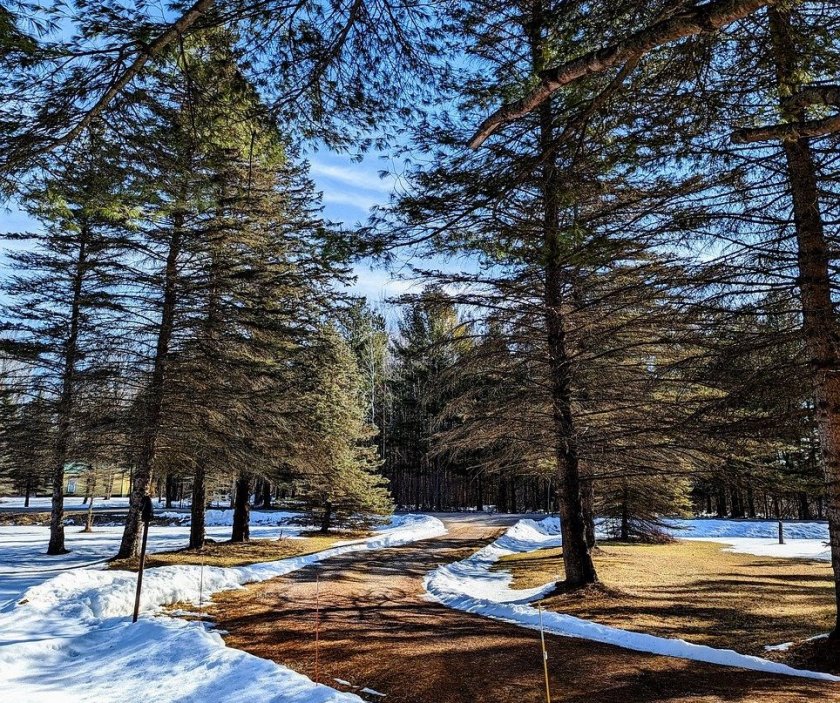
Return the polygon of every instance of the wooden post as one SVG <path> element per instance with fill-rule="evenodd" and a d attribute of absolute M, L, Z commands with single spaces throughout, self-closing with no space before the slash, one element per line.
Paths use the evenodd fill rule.
<path fill-rule="evenodd" d="M 136 623 L 139 615 L 140 599 L 145 561 L 149 525 L 153 512 L 152 502 L 149 496 L 144 496 L 141 509 L 141 520 L 143 524 L 143 534 L 141 548 L 140 558 L 133 616 L 133 622 Z"/>
<path fill-rule="evenodd" d="M 778 543 L 781 544 L 785 544 L 783 528 L 783 524 L 781 520 L 779 520 L 778 523 Z"/>
<path fill-rule="evenodd" d="M 543 656 L 543 662 L 546 696 L 546 703 L 551 703 L 549 679 L 547 661 L 548 663 L 548 656 L 545 644 L 543 624 L 542 613 L 542 606 L 539 604 L 539 620 L 542 652 Z"/>
<path fill-rule="evenodd" d="M 318 684 L 319 678 L 319 633 L 320 615 L 319 592 L 319 575 L 316 569 L 316 599 L 315 622 L 315 669 L 314 682 Z"/>

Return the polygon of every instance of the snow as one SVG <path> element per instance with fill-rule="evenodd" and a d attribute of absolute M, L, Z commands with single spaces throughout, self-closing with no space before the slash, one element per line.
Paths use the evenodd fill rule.
<path fill-rule="evenodd" d="M 774 520 L 684 519 L 667 519 L 668 530 L 674 537 L 703 539 L 714 538 L 755 538 L 778 539 L 778 521 Z M 826 521 L 782 521 L 785 539 L 814 539 L 828 540 L 828 526 Z"/>
<path fill-rule="evenodd" d="M 93 533 L 84 533 L 80 526 L 65 526 L 66 544 L 71 553 L 58 557 L 45 555 L 45 550 L 49 540 L 49 528 L 41 526 L 0 526 L 0 613 L 19 599 L 25 590 L 49 579 L 63 571 L 100 565 L 117 553 L 123 531 L 123 527 L 95 527 Z M 189 539 L 189 526 L 162 526 L 150 525 L 148 547 L 149 552 L 170 550 L 186 547 Z M 256 538 L 276 539 L 281 536 L 293 537 L 299 534 L 302 528 L 290 525 L 256 526 L 251 528 L 251 537 Z M 223 526 L 210 527 L 206 531 L 208 538 L 220 541 L 230 539 L 230 528 Z"/>
<path fill-rule="evenodd" d="M 94 499 L 94 509 L 117 508 L 128 508 L 129 497 L 113 497 L 108 500 L 95 496 Z M 51 496 L 31 496 L 29 509 L 42 509 L 48 511 L 51 509 Z M 24 508 L 25 499 L 22 495 L 12 497 L 0 497 L 0 508 Z M 64 501 L 64 505 L 65 509 L 83 509 L 87 508 L 87 504 L 83 505 L 84 496 L 65 496 Z"/>
<path fill-rule="evenodd" d="M 533 629 L 539 629 L 541 616 L 545 631 L 557 635 L 575 637 L 609 644 L 637 651 L 771 673 L 835 681 L 840 681 L 840 677 L 828 674 L 795 669 L 786 665 L 739 653 L 652 635 L 624 630 L 559 613 L 539 610 L 529 604 L 554 588 L 552 582 L 536 589 L 511 589 L 512 574 L 504 572 L 492 572 L 491 568 L 502 556 L 561 545 L 557 518 L 549 518 L 543 521 L 521 520 L 508 530 L 501 538 L 462 561 L 439 567 L 426 575 L 424 585 L 430 598 L 447 606 Z"/>
<path fill-rule="evenodd" d="M 190 622 L 163 616 L 161 607 L 181 601 L 197 604 L 200 596 L 281 575 L 328 558 L 351 551 L 379 549 L 445 534 L 443 523 L 430 516 L 400 515 L 370 538 L 345 543 L 316 554 L 235 568 L 168 566 L 146 570 L 140 611 L 144 614 L 137 624 L 130 623 L 137 575 L 128 572 L 75 568 L 28 587 L 19 604 L 6 607 L 0 614 L 0 679 L 5 699 L 21 703 L 126 701 L 136 699 L 185 703 L 213 700 L 302 703 L 358 703 L 362 699 L 318 684 L 286 668 L 225 646 L 221 637 L 204 622 Z"/>
<path fill-rule="evenodd" d="M 708 541 L 727 545 L 726 551 L 768 557 L 809 559 L 823 561 L 830 561 L 829 539 L 827 522 L 809 521 L 783 521 L 783 532 L 786 544 L 778 544 L 778 520 L 740 520 L 706 519 L 682 520 L 672 519 L 667 521 L 669 532 L 676 538 Z"/>
<path fill-rule="evenodd" d="M 260 511 L 252 510 L 250 513 L 249 526 L 287 524 L 291 521 L 298 520 L 302 517 L 301 513 L 282 511 Z M 206 511 L 205 522 L 206 526 L 233 526 L 233 510 L 210 509 Z M 176 520 L 183 525 L 190 525 L 190 512 L 168 511 L 155 513 L 156 518 Z"/>

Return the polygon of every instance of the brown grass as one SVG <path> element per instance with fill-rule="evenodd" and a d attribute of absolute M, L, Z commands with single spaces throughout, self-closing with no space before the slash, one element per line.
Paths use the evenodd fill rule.
<path fill-rule="evenodd" d="M 829 630 L 833 625 L 833 588 L 830 564 L 821 562 L 748 556 L 724 551 L 723 545 L 707 542 L 679 541 L 670 545 L 606 544 L 596 551 L 595 560 L 601 586 L 579 593 L 555 593 L 542 601 L 545 608 L 619 627 L 764 656 L 785 657 L 784 653 L 769 653 L 764 650 L 764 645 L 801 640 Z M 506 557 L 495 568 L 509 570 L 514 576 L 513 587 L 527 588 L 563 578 L 562 549 L 546 549 L 531 553 Z"/>
<path fill-rule="evenodd" d="M 202 550 L 186 549 L 154 553 L 146 557 L 146 568 L 169 565 L 203 564 L 207 566 L 232 567 L 305 555 L 324 550 L 344 541 L 363 538 L 369 536 L 369 532 L 337 532 L 325 535 L 319 534 L 298 538 L 258 539 L 243 543 L 223 542 L 207 543 Z M 140 560 L 136 559 L 114 560 L 109 563 L 109 568 L 136 571 Z"/>

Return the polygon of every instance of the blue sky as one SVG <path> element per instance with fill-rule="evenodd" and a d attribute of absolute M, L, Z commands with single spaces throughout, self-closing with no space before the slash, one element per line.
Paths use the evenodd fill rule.
<path fill-rule="evenodd" d="M 380 178 L 380 171 L 394 172 L 393 164 L 387 159 L 379 156 L 370 156 L 361 162 L 356 162 L 349 156 L 322 150 L 308 155 L 311 176 L 323 196 L 324 214 L 330 220 L 349 228 L 366 220 L 371 209 L 377 205 L 387 204 L 395 186 L 399 187 L 399 178 L 392 176 Z M 353 292 L 366 297 L 374 306 L 381 307 L 387 298 L 418 287 L 410 281 L 396 280 L 390 272 L 370 261 L 362 261 L 354 267 L 358 282 L 352 287 Z M 32 231 L 38 228 L 38 224 L 12 205 L 7 203 L 0 213 L 0 232 L 13 232 Z M 398 264 L 394 272 L 405 271 L 405 266 Z"/>

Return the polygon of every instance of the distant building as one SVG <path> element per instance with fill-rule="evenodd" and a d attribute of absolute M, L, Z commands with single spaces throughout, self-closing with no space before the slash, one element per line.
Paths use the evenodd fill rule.
<path fill-rule="evenodd" d="M 129 495 L 130 489 L 130 474 L 128 470 L 111 467 L 93 467 L 89 464 L 84 462 L 72 462 L 64 466 L 65 482 L 65 495 L 72 496 L 83 496 L 87 494 L 89 483 L 94 481 L 93 497 L 120 497 Z"/>

